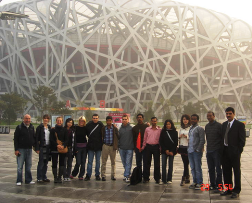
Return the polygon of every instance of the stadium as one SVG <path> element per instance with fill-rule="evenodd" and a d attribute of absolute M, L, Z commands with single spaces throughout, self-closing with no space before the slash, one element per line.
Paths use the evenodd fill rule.
<path fill-rule="evenodd" d="M 252 78 L 252 27 L 243 21 L 232 18 L 224 14 L 198 7 L 187 5 L 176 1 L 160 0 L 155 1 L 133 0 L 28 0 L 4 5 L 0 11 L 9 11 L 30 15 L 27 19 L 5 20 L 0 20 L 0 94 L 16 91 L 27 98 L 32 98 L 34 88 L 43 85 L 54 88 L 59 100 L 65 101 L 70 100 L 72 106 L 76 106 L 78 101 L 84 102 L 86 106 L 99 107 L 101 100 L 105 100 L 107 108 L 123 108 L 125 112 L 132 113 L 139 111 L 144 112 L 151 104 L 157 117 L 162 114 L 162 101 L 176 97 L 181 98 L 185 103 L 202 101 L 206 109 L 223 112 L 222 116 L 224 119 L 224 104 L 228 104 L 234 107 L 239 115 L 248 115 L 249 111 L 243 102 L 251 98 Z M 33 105 L 29 104 L 25 111 L 36 117 L 36 111 Z"/>

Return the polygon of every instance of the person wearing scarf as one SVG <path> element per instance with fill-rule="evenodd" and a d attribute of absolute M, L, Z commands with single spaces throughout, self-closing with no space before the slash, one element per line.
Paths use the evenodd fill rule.
<path fill-rule="evenodd" d="M 50 142 L 52 158 L 52 170 L 54 178 L 54 183 L 62 183 L 62 177 L 64 170 L 64 165 L 66 154 L 67 153 L 58 153 L 58 152 L 57 148 L 62 149 L 68 146 L 68 138 L 67 129 L 63 127 L 63 118 L 61 117 L 57 117 L 56 119 L 56 123 L 55 128 L 52 128 L 50 132 Z M 63 143 L 62 145 L 58 145 L 56 135 L 57 134 L 59 140 Z M 57 173 L 58 158 L 59 160 L 59 169 Z"/>

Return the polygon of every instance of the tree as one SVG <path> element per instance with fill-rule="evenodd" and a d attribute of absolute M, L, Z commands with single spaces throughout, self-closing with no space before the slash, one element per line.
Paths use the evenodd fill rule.
<path fill-rule="evenodd" d="M 177 118 L 177 123 L 179 118 L 179 114 L 180 114 L 182 109 L 184 106 L 184 101 L 179 97 L 176 96 L 170 99 L 170 101 L 171 107 L 172 105 L 175 109 L 175 113 Z"/>
<path fill-rule="evenodd" d="M 57 102 L 54 102 L 51 107 L 52 107 L 50 111 L 52 114 L 72 114 L 72 111 L 67 108 L 66 107 L 65 102 L 61 101 Z"/>
<path fill-rule="evenodd" d="M 154 110 L 153 112 L 151 105 L 145 113 L 144 111 L 144 117 L 145 121 L 150 122 L 151 118 L 155 116 L 154 114 Z"/>
<path fill-rule="evenodd" d="M 184 105 L 184 113 L 189 115 L 193 115 L 192 114 L 196 113 L 196 110 L 193 104 L 191 103 L 193 102 L 190 102 L 186 105 Z"/>
<path fill-rule="evenodd" d="M 49 87 L 43 86 L 39 86 L 38 88 L 33 90 L 34 92 L 33 99 L 32 101 L 34 105 L 40 113 L 41 119 L 45 113 L 49 113 L 51 111 L 52 107 L 57 101 L 56 95 L 53 89 Z"/>
<path fill-rule="evenodd" d="M 191 103 L 193 102 L 190 102 L 186 105 L 184 107 L 184 113 L 190 115 L 194 114 L 198 114 L 201 117 L 202 117 L 202 114 L 207 112 L 207 110 L 202 101 L 199 101 L 194 104 Z M 201 119 L 203 120 L 203 118 L 201 118 Z"/>
<path fill-rule="evenodd" d="M 167 99 L 165 100 L 166 99 L 161 99 L 162 111 L 162 118 L 163 122 L 168 119 L 171 119 L 170 106 L 171 108 L 171 101 Z"/>
<path fill-rule="evenodd" d="M 3 119 L 6 120 L 9 125 L 13 122 L 15 122 L 17 118 L 17 114 L 23 112 L 26 104 L 27 104 L 27 101 L 17 93 L 7 93 L 1 96 L 1 103 L 0 103 L 2 111 L 3 111 Z"/>
<path fill-rule="evenodd" d="M 87 122 L 92 120 L 92 118 L 93 112 L 89 109 L 90 110 L 86 110 L 85 113 L 86 120 Z"/>
<path fill-rule="evenodd" d="M 85 102 L 80 100 L 76 100 L 77 107 L 84 107 L 85 106 Z M 82 110 L 82 115 L 84 115 L 84 110 Z M 78 112 L 77 110 L 76 112 Z M 77 116 L 77 113 L 76 114 Z"/>
<path fill-rule="evenodd" d="M 0 100 L 0 123 L 1 125 L 1 121 L 3 117 L 3 113 L 6 108 L 6 103 L 4 101 Z"/>

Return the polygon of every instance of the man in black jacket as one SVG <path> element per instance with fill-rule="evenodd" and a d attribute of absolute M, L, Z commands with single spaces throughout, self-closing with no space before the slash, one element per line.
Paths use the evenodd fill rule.
<path fill-rule="evenodd" d="M 220 158 L 220 151 L 222 143 L 222 125 L 218 122 L 215 120 L 215 116 L 214 112 L 210 111 L 208 111 L 207 116 L 207 118 L 209 122 L 205 127 L 205 131 L 207 143 L 207 151 L 206 155 L 209 172 L 210 184 L 210 189 L 217 189 L 214 191 L 219 192 L 219 186 L 222 185 L 222 172 Z"/>
<path fill-rule="evenodd" d="M 103 126 L 104 126 L 102 122 L 99 121 L 99 117 L 98 114 L 94 114 L 92 117 L 92 121 L 88 122 L 88 123 L 86 126 L 88 134 L 88 142 L 87 146 L 88 152 L 88 157 L 87 172 L 86 176 L 84 180 L 86 181 L 90 180 L 90 178 L 92 174 L 92 168 L 94 156 L 95 156 L 96 161 L 95 172 L 96 180 L 101 180 L 100 175 L 100 160 L 103 142 L 102 141 L 102 132 L 101 130 Z"/>
<path fill-rule="evenodd" d="M 244 124 L 234 119 L 235 115 L 235 111 L 232 107 L 228 107 L 225 111 L 226 112 L 226 116 L 228 120 L 222 124 L 222 165 L 224 181 L 224 190 L 226 190 L 219 195 L 224 196 L 231 194 L 231 198 L 237 198 L 241 190 L 241 171 L 240 160 L 241 154 L 245 145 L 246 137 L 245 128 Z M 235 183 L 233 188 L 232 175 L 232 168 L 234 172 L 234 177 Z"/>
<path fill-rule="evenodd" d="M 36 129 L 36 137 L 38 141 L 37 144 L 37 149 L 39 149 L 39 159 L 37 167 L 37 182 L 39 183 L 46 182 L 50 182 L 50 180 L 46 177 L 48 163 L 50 150 L 50 134 L 51 126 L 48 124 L 50 120 L 50 118 L 48 114 L 47 114 L 43 116 L 43 123 L 40 124 Z"/>
<path fill-rule="evenodd" d="M 136 116 L 138 123 L 132 128 L 133 138 L 135 152 L 136 162 L 137 167 L 138 167 L 143 171 L 142 167 L 142 163 L 144 158 L 143 159 L 144 154 L 144 150 L 140 152 L 138 148 L 137 147 L 137 141 L 139 133 L 140 133 L 141 138 L 141 142 L 140 147 L 141 148 L 143 144 L 145 129 L 150 125 L 143 123 L 144 117 L 144 115 L 140 113 Z"/>
<path fill-rule="evenodd" d="M 27 114 L 23 117 L 23 121 L 21 124 L 17 126 L 15 131 L 14 134 L 14 142 L 15 154 L 17 158 L 17 180 L 16 182 L 17 186 L 21 186 L 22 182 L 22 178 L 23 166 L 25 162 L 25 183 L 28 184 L 32 184 L 36 183 L 32 181 L 31 166 L 32 168 L 32 146 L 37 146 L 36 141 L 35 133 L 33 125 L 31 123 L 31 118 L 29 114 Z M 39 153 L 39 151 L 36 147 L 36 153 Z"/>

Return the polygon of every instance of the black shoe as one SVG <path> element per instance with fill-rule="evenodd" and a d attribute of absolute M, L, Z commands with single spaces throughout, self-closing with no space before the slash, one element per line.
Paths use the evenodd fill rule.
<path fill-rule="evenodd" d="M 97 176 L 96 177 L 96 181 L 100 181 L 101 179 L 99 175 Z"/>
<path fill-rule="evenodd" d="M 161 181 L 156 181 L 156 184 L 159 184 L 160 182 Z"/>
<path fill-rule="evenodd" d="M 231 195 L 232 193 L 232 192 L 228 190 L 226 191 L 225 191 L 219 194 L 222 196 Z"/>
<path fill-rule="evenodd" d="M 219 193 L 223 190 L 221 188 L 217 187 L 214 189 L 214 193 Z"/>
<path fill-rule="evenodd" d="M 239 196 L 239 194 L 234 192 L 233 192 L 231 196 L 231 198 L 238 198 Z"/>
<path fill-rule="evenodd" d="M 50 180 L 48 179 L 44 179 L 43 182 L 50 182 Z"/>
<path fill-rule="evenodd" d="M 86 175 L 85 179 L 83 180 L 86 181 L 90 181 L 90 177 Z"/>
<path fill-rule="evenodd" d="M 112 177 L 111 180 L 115 181 L 117 179 L 114 177 Z"/>
<path fill-rule="evenodd" d="M 106 181 L 106 178 L 104 177 L 102 177 L 102 181 Z"/>
<path fill-rule="evenodd" d="M 143 180 L 143 183 L 149 183 L 149 180 Z"/>

